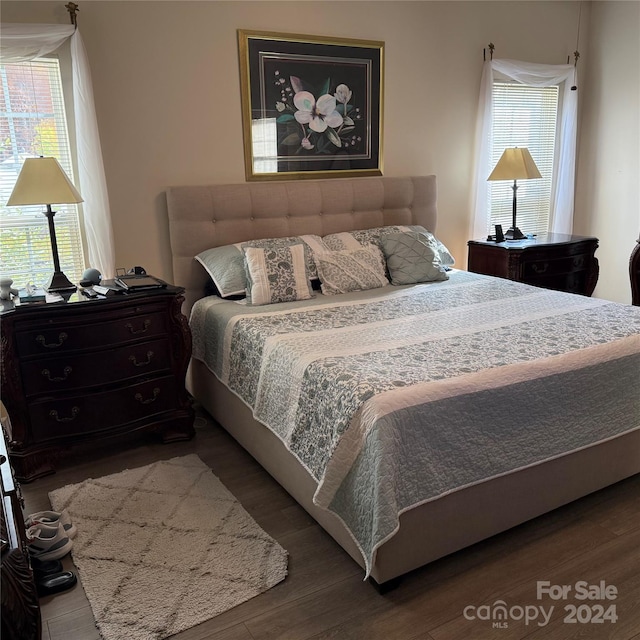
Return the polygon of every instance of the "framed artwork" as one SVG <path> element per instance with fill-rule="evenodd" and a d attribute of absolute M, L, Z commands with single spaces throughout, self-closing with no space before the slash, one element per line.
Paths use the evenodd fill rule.
<path fill-rule="evenodd" d="M 238 30 L 246 179 L 250 181 L 306 178 L 347 177 L 382 174 L 382 125 L 384 42 Z"/>

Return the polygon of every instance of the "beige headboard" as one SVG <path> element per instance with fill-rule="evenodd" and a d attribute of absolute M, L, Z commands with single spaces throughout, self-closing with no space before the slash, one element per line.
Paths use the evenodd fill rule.
<path fill-rule="evenodd" d="M 437 201 L 436 178 L 432 175 L 406 178 L 382 177 L 231 184 L 222 185 L 169 187 L 167 197 L 173 267 L 173 283 L 186 289 L 186 300 L 183 310 L 188 313 L 193 303 L 204 294 L 208 276 L 194 257 L 205 249 L 254 239 L 305 234 L 325 235 L 336 232 L 398 224 L 419 224 L 435 233 L 437 217 Z"/>

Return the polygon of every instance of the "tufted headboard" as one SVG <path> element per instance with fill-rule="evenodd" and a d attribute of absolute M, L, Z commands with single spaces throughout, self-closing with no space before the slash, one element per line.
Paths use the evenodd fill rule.
<path fill-rule="evenodd" d="M 343 231 L 399 224 L 419 224 L 435 233 L 437 217 L 436 177 L 431 175 L 416 177 L 376 177 L 233 184 L 202 186 L 180 186 L 167 188 L 167 199 L 173 267 L 173 283 L 186 289 L 184 312 L 188 314 L 194 302 L 204 295 L 208 275 L 193 257 L 205 249 L 254 239 L 309 234 L 325 235 Z"/>

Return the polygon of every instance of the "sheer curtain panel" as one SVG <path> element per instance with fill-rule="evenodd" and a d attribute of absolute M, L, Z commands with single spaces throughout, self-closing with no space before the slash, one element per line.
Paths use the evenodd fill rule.
<path fill-rule="evenodd" d="M 576 85 L 576 67 L 570 64 L 550 65 L 498 59 L 484 62 L 481 84 L 476 129 L 476 162 L 473 210 L 471 232 L 473 239 L 486 237 L 489 227 L 490 213 L 487 209 L 488 195 L 487 178 L 491 171 L 491 151 L 494 144 L 492 135 L 494 74 L 499 74 L 500 78 L 536 87 L 559 86 L 561 95 L 560 111 L 558 115 L 559 127 L 556 145 L 556 163 L 552 183 L 549 231 L 568 234 L 572 233 L 573 219 L 577 128 L 577 108 L 578 92 L 570 88 Z"/>
<path fill-rule="evenodd" d="M 79 190 L 84 200 L 83 213 L 85 232 L 87 243 L 89 264 L 99 270 L 104 278 L 112 278 L 115 274 L 115 263 L 113 234 L 100 141 L 95 110 L 90 70 L 84 46 L 79 30 L 70 25 L 30 24 L 2 24 L 0 34 L 0 60 L 5 64 L 29 61 L 54 51 L 71 37 L 72 76 L 77 152 Z"/>

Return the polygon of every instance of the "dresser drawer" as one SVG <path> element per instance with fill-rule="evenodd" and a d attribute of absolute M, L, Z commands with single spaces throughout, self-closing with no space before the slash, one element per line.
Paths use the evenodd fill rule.
<path fill-rule="evenodd" d="M 109 321 L 89 322 L 49 326 L 45 325 L 37 329 L 26 331 L 18 331 L 16 335 L 18 350 L 21 357 L 46 354 L 52 355 L 72 351 L 120 344 L 135 340 L 147 339 L 162 335 L 167 332 L 166 321 L 166 312 L 143 312 L 138 315 L 129 317 L 123 317 Z"/>
<path fill-rule="evenodd" d="M 124 381 L 143 375 L 156 374 L 161 371 L 169 370 L 171 365 L 171 356 L 166 339 L 131 344 L 98 352 L 79 354 L 70 353 L 54 357 L 32 359 L 23 361 L 21 365 L 24 392 L 28 396 L 45 393 L 67 392 L 71 390 Z"/>
<path fill-rule="evenodd" d="M 103 431 L 111 431 L 123 425 L 147 418 L 175 408 L 177 404 L 177 385 L 174 376 L 165 376 L 157 379 L 142 382 L 115 390 L 61 399 L 48 398 L 31 403 L 29 407 L 33 436 L 38 442 L 42 442 L 67 436 L 78 436 L 94 434 Z"/>
<path fill-rule="evenodd" d="M 591 257 L 585 253 L 576 255 L 553 259 L 541 259 L 532 261 L 528 260 L 522 262 L 524 280 L 544 276 L 552 276 L 562 274 L 568 274 L 582 270 L 587 269 L 590 263 Z"/>
<path fill-rule="evenodd" d="M 527 283 L 532 285 L 555 290 L 581 294 L 586 289 L 586 271 L 577 271 L 572 273 L 558 274 L 552 274 L 545 276 L 533 277 L 526 280 Z"/>

